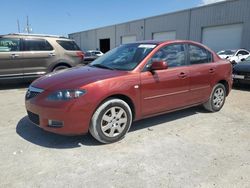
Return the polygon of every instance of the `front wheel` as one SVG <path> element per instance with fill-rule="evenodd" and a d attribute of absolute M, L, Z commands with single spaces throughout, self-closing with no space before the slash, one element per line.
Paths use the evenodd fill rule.
<path fill-rule="evenodd" d="M 219 83 L 215 85 L 210 96 L 209 100 L 205 103 L 203 105 L 205 109 L 211 112 L 216 112 L 221 110 L 221 109 L 224 105 L 226 97 L 226 90 L 224 85 L 220 83 Z"/>
<path fill-rule="evenodd" d="M 125 135 L 128 131 L 132 123 L 132 113 L 130 108 L 128 104 L 122 100 L 113 98 L 115 99 L 109 99 L 99 106 L 92 117 L 91 124 L 89 130 L 92 136 L 100 142 L 105 143 L 112 143 L 121 140 Z"/>

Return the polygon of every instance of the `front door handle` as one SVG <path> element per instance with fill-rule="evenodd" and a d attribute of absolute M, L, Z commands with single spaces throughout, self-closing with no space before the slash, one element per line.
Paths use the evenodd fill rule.
<path fill-rule="evenodd" d="M 181 72 L 179 75 L 180 76 L 178 77 L 183 79 L 187 77 L 187 74 L 185 72 Z"/>
<path fill-rule="evenodd" d="M 215 68 L 210 68 L 209 71 L 209 73 L 214 73 L 215 72 Z"/>
<path fill-rule="evenodd" d="M 17 54 L 12 54 L 9 56 L 13 59 L 17 58 L 18 57 L 20 56 Z"/>
<path fill-rule="evenodd" d="M 55 53 L 49 53 L 49 57 L 51 57 L 55 56 Z"/>

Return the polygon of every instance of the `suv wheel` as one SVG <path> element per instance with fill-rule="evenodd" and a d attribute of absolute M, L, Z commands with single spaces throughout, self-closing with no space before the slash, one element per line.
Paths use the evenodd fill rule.
<path fill-rule="evenodd" d="M 58 65 L 60 66 L 56 66 L 53 70 L 53 72 L 54 72 L 66 69 L 71 68 L 69 66 L 63 65 Z"/>
<path fill-rule="evenodd" d="M 118 99 L 109 99 L 98 107 L 98 108 L 95 112 L 92 118 L 91 123 L 89 130 L 92 136 L 100 142 L 105 143 L 112 143 L 121 140 L 125 135 L 128 131 L 132 123 L 132 113 L 130 108 L 128 104 L 122 100 Z"/>
<path fill-rule="evenodd" d="M 219 83 L 220 84 L 216 84 L 212 91 L 212 92 L 208 101 L 205 103 L 203 105 L 205 109 L 211 112 L 215 112 L 220 111 L 223 106 L 225 102 L 226 96 L 226 90 L 224 85 Z"/>

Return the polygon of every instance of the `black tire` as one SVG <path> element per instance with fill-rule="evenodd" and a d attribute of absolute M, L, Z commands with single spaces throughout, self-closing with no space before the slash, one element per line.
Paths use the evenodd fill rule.
<path fill-rule="evenodd" d="M 215 85 L 211 93 L 209 100 L 205 103 L 204 102 L 203 107 L 207 110 L 211 112 L 217 112 L 221 110 L 221 109 L 224 105 L 226 98 L 226 90 L 224 85 L 220 83 L 219 83 Z"/>
<path fill-rule="evenodd" d="M 132 113 L 130 108 L 128 104 L 122 100 L 114 98 L 112 98 L 102 103 L 95 112 L 92 118 L 90 126 L 89 131 L 93 137 L 97 140 L 102 143 L 111 143 L 116 142 L 124 138 L 130 127 L 132 123 Z M 127 120 L 126 122 L 124 121 Z"/>
<path fill-rule="evenodd" d="M 59 65 L 55 67 L 54 67 L 52 71 L 53 72 L 54 72 L 66 69 L 71 68 L 69 66 L 63 65 Z"/>

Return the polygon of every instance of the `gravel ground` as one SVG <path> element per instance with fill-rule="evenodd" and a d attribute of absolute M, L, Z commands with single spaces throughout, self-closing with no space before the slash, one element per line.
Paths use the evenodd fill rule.
<path fill-rule="evenodd" d="M 67 137 L 45 132 L 28 121 L 24 105 L 25 86 L 18 87 L 12 86 L 1 88 L 0 93 L 1 114 L 0 123 L 0 187 L 83 187 L 157 187 L 235 187 L 246 188 L 250 187 L 250 87 L 241 87 L 233 90 L 227 100 L 223 109 L 217 113 L 208 113 L 199 107 L 184 110 L 144 120 L 134 123 L 126 138 L 117 143 L 106 145 L 99 144 L 89 135 L 73 137 Z"/>

